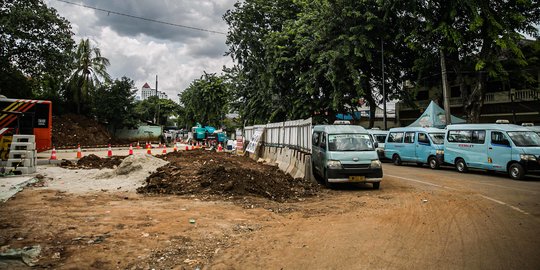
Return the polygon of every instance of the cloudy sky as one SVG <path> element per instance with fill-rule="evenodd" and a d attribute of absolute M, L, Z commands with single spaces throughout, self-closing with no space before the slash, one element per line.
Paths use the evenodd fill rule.
<path fill-rule="evenodd" d="M 65 3 L 57 0 L 44 0 L 47 5 L 56 9 L 60 15 L 70 21 L 77 42 L 82 38 L 88 38 L 101 49 L 102 55 L 110 60 L 111 66 L 107 69 L 112 78 L 128 77 L 134 80 L 136 88 L 140 89 L 146 81 L 154 89 L 156 75 L 158 75 L 158 90 L 166 93 L 171 99 L 178 101 L 178 94 L 189 86 L 190 82 L 200 77 L 204 72 L 221 74 L 222 66 L 232 66 L 232 59 L 224 54 L 228 48 L 225 43 L 226 35 L 151 22 Z M 64 0 L 77 4 L 148 19 L 224 33 L 227 33 L 227 25 L 221 17 L 228 9 L 232 9 L 236 0 L 137 0 L 121 1 L 99 0 Z"/>

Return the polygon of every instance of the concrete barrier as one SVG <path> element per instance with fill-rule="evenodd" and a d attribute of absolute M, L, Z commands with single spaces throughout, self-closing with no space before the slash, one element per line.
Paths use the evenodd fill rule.
<path fill-rule="evenodd" d="M 313 179 L 311 171 L 311 166 L 310 155 L 297 150 L 295 150 L 285 147 L 286 148 L 270 147 L 266 146 L 258 151 L 259 155 L 249 154 L 250 158 L 251 158 L 259 162 L 263 162 L 270 165 L 276 166 L 282 171 L 290 175 L 295 179 L 308 177 L 309 179 Z"/>

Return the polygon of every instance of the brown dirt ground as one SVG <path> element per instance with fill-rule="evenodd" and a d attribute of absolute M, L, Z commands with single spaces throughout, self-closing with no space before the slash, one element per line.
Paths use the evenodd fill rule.
<path fill-rule="evenodd" d="M 52 142 L 55 147 L 76 147 L 79 143 L 82 146 L 89 146 L 106 145 L 110 143 L 117 143 L 109 133 L 105 126 L 99 123 L 95 120 L 81 115 L 71 114 L 65 114 L 67 115 L 53 116 Z"/>
<path fill-rule="evenodd" d="M 113 156 L 109 158 L 101 158 L 94 154 L 90 154 L 79 159 L 76 163 L 68 160 L 63 160 L 60 166 L 64 168 L 75 169 L 96 169 L 109 168 L 111 169 L 117 167 L 121 163 L 125 156 Z"/>
<path fill-rule="evenodd" d="M 43 248 L 37 268 L 66 269 L 431 269 L 539 269 L 540 259 L 537 255 L 539 240 L 530 236 L 537 235 L 537 219 L 526 219 L 518 212 L 494 205 L 490 200 L 479 200 L 474 192 L 434 188 L 430 186 L 412 186 L 399 180 L 386 177 L 381 190 L 374 190 L 368 185 L 345 186 L 337 190 L 323 189 L 270 173 L 271 169 L 250 160 L 221 153 L 193 151 L 162 156 L 173 163 L 150 177 L 142 193 L 106 192 L 79 195 L 39 188 L 43 183 L 18 194 L 0 207 L 0 249 L 21 247 L 39 244 Z M 285 184 L 286 189 L 262 185 L 255 190 L 233 186 L 251 183 L 253 175 L 276 185 Z M 8 269 L 27 269 L 12 264 Z M 226 177 L 227 173 L 237 176 L 240 180 Z"/>
<path fill-rule="evenodd" d="M 218 153 L 213 151 L 197 150 L 196 151 L 169 153 L 160 157 L 170 162 L 169 165 L 160 168 L 146 180 L 146 185 L 138 189 L 139 193 L 190 195 L 219 196 L 223 199 L 240 198 L 247 196 L 261 197 L 280 202 L 301 200 L 303 198 L 316 195 L 320 188 L 317 183 L 302 179 L 294 179 L 290 176 L 278 170 L 277 167 L 255 162 L 251 158 L 224 153 Z"/>

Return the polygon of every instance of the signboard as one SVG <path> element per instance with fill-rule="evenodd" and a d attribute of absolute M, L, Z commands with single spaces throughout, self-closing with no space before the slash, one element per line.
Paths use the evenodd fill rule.
<path fill-rule="evenodd" d="M 246 149 L 246 151 L 251 153 L 255 153 L 257 147 L 261 136 L 264 130 L 264 128 L 260 128 L 260 129 L 255 130 L 251 139 Z"/>

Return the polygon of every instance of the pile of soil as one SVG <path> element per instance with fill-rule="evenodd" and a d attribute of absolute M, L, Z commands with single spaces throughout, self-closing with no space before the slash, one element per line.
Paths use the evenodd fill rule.
<path fill-rule="evenodd" d="M 169 153 L 160 157 L 170 162 L 169 164 L 160 168 L 148 177 L 145 186 L 136 189 L 140 193 L 170 194 L 181 195 L 214 195 L 227 198 L 247 196 L 262 197 L 274 201 L 281 202 L 296 201 L 306 197 L 317 195 L 321 187 L 316 183 L 302 179 L 295 179 L 281 171 L 277 167 L 258 163 L 247 157 L 243 157 L 225 153 L 217 153 L 212 151 L 196 150 Z"/>
<path fill-rule="evenodd" d="M 104 126 L 95 120 L 82 115 L 70 114 L 58 116 L 53 116 L 52 142 L 55 147 L 75 147 L 79 144 L 82 146 L 89 146 L 106 145 L 110 143 L 115 143 L 105 126 Z"/>
<path fill-rule="evenodd" d="M 72 161 L 64 160 L 60 165 L 61 167 L 73 169 L 95 169 L 110 168 L 110 169 L 118 167 L 122 162 L 124 158 L 119 156 L 114 156 L 107 158 L 101 158 L 93 154 L 89 154 L 91 155 L 85 156 L 80 159 L 76 163 L 70 162 Z"/>

